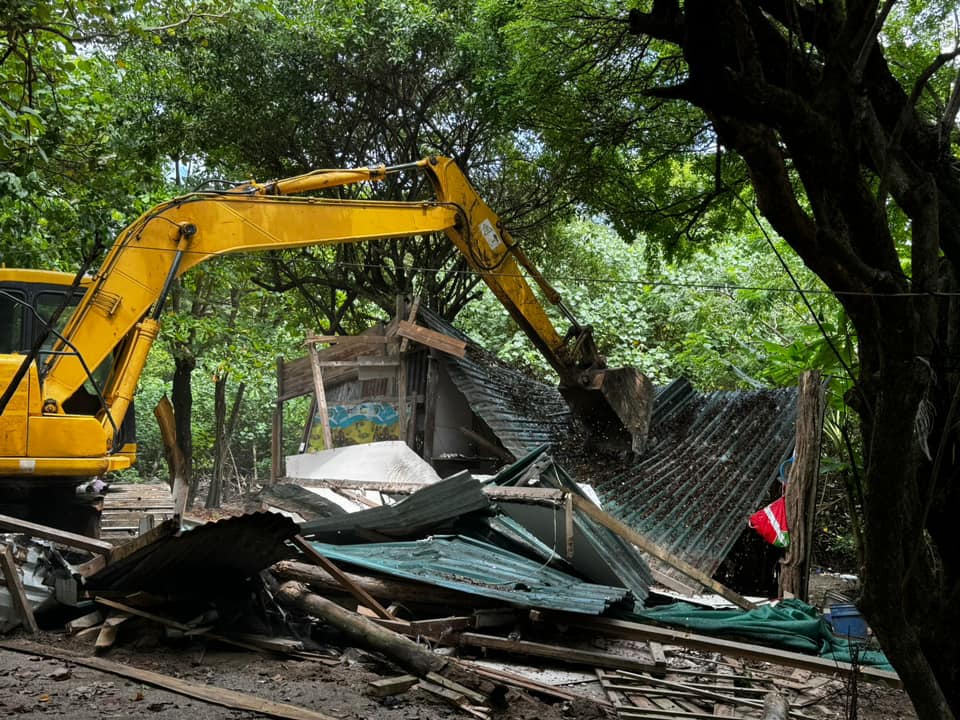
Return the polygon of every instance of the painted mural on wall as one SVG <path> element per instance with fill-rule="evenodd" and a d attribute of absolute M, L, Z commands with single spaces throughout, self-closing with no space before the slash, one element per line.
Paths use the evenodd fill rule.
<path fill-rule="evenodd" d="M 399 439 L 400 419 L 396 404 L 385 401 L 366 401 L 355 404 L 336 404 L 328 407 L 332 437 L 334 448 L 373 442 Z M 319 415 L 315 415 L 312 421 L 307 452 L 318 452 L 325 449 L 322 426 Z"/>

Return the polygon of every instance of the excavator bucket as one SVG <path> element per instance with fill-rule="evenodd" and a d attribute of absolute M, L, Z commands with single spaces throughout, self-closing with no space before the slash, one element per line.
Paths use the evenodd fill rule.
<path fill-rule="evenodd" d="M 582 387 L 568 386 L 559 388 L 561 393 L 573 412 L 583 423 L 588 434 L 588 442 L 601 449 L 619 452 L 630 452 L 640 456 L 646 447 L 653 404 L 653 386 L 649 379 L 635 368 L 618 368 L 595 371 L 587 385 Z"/>

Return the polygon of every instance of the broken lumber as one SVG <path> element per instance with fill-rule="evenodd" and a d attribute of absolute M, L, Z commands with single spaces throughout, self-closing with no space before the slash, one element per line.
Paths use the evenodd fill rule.
<path fill-rule="evenodd" d="M 165 690 L 213 704 L 288 720 L 335 720 L 331 716 L 312 710 L 284 703 L 275 702 L 241 692 L 195 683 L 159 673 L 138 668 L 102 658 L 83 656 L 49 646 L 22 640 L 0 641 L 0 649 L 57 659 L 133 680 Z"/>
<path fill-rule="evenodd" d="M 851 664 L 826 658 L 741 642 L 727 640 L 681 630 L 603 617 L 586 617 L 570 613 L 552 613 L 548 616 L 557 622 L 607 636 L 631 640 L 652 641 L 697 650 L 719 653 L 724 656 L 751 659 L 791 668 L 799 668 L 826 675 L 849 675 L 854 669 Z M 859 679 L 901 689 L 902 684 L 897 674 L 861 665 L 856 668 Z"/>
<path fill-rule="evenodd" d="M 498 637 L 473 633 L 461 633 L 460 638 L 460 645 L 499 650 L 522 655 L 548 658 L 571 664 L 635 671 L 641 673 L 651 673 L 657 670 L 654 664 L 638 661 L 625 656 L 599 651 L 581 650 L 568 647 Z"/>
<path fill-rule="evenodd" d="M 34 634 L 38 633 L 39 629 L 34 616 L 32 607 L 27 596 L 10 545 L 4 545 L 0 558 L 5 585 L 11 597 L 11 603 L 27 632 Z"/>
<path fill-rule="evenodd" d="M 81 549 L 96 554 L 110 555 L 114 546 L 108 542 L 42 525 L 6 515 L 0 515 L 0 529 L 3 529 L 37 538 L 46 539 L 65 546 Z"/>
<path fill-rule="evenodd" d="M 406 604 L 419 604 L 438 605 L 451 608 L 465 607 L 470 609 L 483 604 L 482 599 L 459 592 L 415 582 L 363 576 L 350 573 L 343 573 L 354 585 L 362 588 L 372 596 L 387 601 L 394 601 Z M 343 587 L 337 579 L 320 567 L 292 560 L 283 560 L 272 566 L 271 570 L 279 580 L 293 580 L 304 583 L 322 591 L 334 590 L 343 592 Z"/>
<path fill-rule="evenodd" d="M 293 538 L 294 543 L 307 557 L 334 577 L 341 586 L 351 594 L 362 604 L 370 608 L 380 617 L 387 620 L 396 620 L 395 616 L 385 608 L 368 592 L 359 584 L 354 582 L 333 562 L 319 552 L 298 533 Z"/>
<path fill-rule="evenodd" d="M 405 692 L 418 683 L 420 679 L 415 676 L 407 674 L 405 675 L 368 682 L 368 690 L 369 694 L 375 697 L 380 698 L 398 694 Z"/>
<path fill-rule="evenodd" d="M 409 339 L 426 346 L 454 356 L 462 359 L 466 353 L 466 342 L 438 332 L 417 325 L 406 320 L 399 320 L 397 328 L 397 333 L 400 337 Z"/>
<path fill-rule="evenodd" d="M 573 499 L 577 508 L 589 517 L 634 545 L 641 550 L 657 558 L 743 609 L 755 609 L 756 605 L 734 591 L 713 579 L 705 573 L 679 557 L 661 547 L 625 524 L 602 510 L 592 502 L 574 494 Z"/>
<path fill-rule="evenodd" d="M 382 627 L 370 620 L 347 610 L 329 600 L 311 592 L 301 583 L 289 581 L 281 585 L 276 596 L 281 603 L 296 608 L 321 619 L 340 630 L 354 642 L 383 653 L 409 672 L 421 677 L 445 667 L 446 661 L 404 636 Z"/>

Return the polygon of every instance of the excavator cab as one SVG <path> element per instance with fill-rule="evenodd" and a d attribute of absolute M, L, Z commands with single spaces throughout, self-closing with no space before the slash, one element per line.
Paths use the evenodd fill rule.
<path fill-rule="evenodd" d="M 69 318 L 70 310 L 78 304 L 83 296 L 86 288 L 72 289 L 73 275 L 59 272 L 0 268 L 0 354 L 27 353 L 35 339 L 46 331 L 46 322 L 66 299 L 67 307 L 57 324 L 61 331 Z M 56 335 L 50 334 L 45 344 L 46 349 L 52 347 Z"/>

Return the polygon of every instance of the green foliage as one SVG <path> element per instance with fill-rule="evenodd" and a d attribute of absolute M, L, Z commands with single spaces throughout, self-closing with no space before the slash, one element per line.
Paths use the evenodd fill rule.
<path fill-rule="evenodd" d="M 683 263 L 648 262 L 649 253 L 642 243 L 628 246 L 606 226 L 583 218 L 565 227 L 551 245 L 554 251 L 541 257 L 541 267 L 581 322 L 592 326 L 599 346 L 611 366 L 637 366 L 658 385 L 683 375 L 704 389 L 793 385 L 803 369 L 836 367 L 822 351 L 826 344 L 820 335 L 806 334 L 812 319 L 764 238 L 716 240 L 708 249 Z M 544 378 L 551 375 L 546 363 L 489 293 L 482 301 L 467 308 L 457 320 L 464 330 L 508 360 L 534 367 Z M 839 312 L 834 301 L 781 243 L 777 245 L 805 288 L 813 290 L 814 306 Z M 561 315 L 548 308 L 558 328 L 565 327 Z"/>

